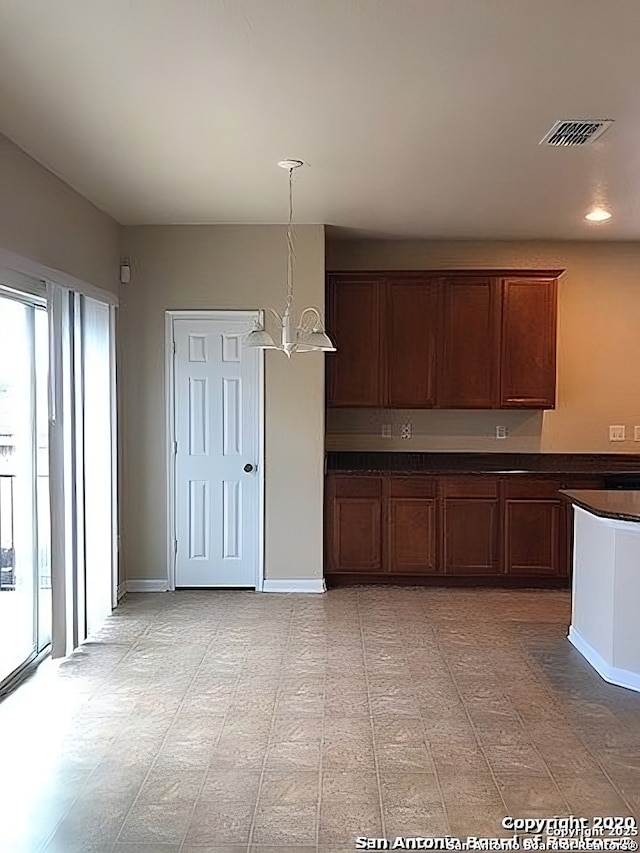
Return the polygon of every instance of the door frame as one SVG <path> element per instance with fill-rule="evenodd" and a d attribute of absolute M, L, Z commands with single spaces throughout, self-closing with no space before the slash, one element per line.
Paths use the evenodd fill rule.
<path fill-rule="evenodd" d="M 261 312 L 256 310 L 166 310 L 165 315 L 165 429 L 166 438 L 165 451 L 166 475 L 167 565 L 168 591 L 175 591 L 175 573 L 177 540 L 176 533 L 176 492 L 175 485 L 176 464 L 175 379 L 174 320 L 189 320 L 246 321 L 249 332 L 255 320 L 260 320 Z M 264 505 L 265 491 L 264 466 L 265 448 L 264 369 L 264 350 L 254 350 L 257 365 L 258 395 L 257 405 L 258 431 L 258 527 L 257 534 L 258 538 L 255 592 L 262 592 L 264 583 Z"/>

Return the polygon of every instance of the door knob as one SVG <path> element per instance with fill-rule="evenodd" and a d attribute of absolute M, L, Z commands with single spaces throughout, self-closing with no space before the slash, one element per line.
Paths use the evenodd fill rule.
<path fill-rule="evenodd" d="M 244 465 L 244 470 L 246 473 L 250 473 L 252 470 L 253 472 L 254 466 L 250 463 L 248 463 Z"/>

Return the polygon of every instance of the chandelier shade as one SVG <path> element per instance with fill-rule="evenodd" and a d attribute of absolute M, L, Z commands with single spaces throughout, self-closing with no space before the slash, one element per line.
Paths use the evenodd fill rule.
<path fill-rule="evenodd" d="M 262 324 L 262 321 L 256 321 L 253 329 L 246 337 L 244 341 L 244 345 L 250 348 L 275 349 L 279 348 L 271 336 L 267 333 Z"/>

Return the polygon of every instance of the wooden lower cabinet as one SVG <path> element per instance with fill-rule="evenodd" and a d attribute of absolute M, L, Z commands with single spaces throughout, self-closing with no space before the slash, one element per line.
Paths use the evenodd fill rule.
<path fill-rule="evenodd" d="M 383 571 L 382 551 L 382 478 L 357 476 L 348 477 L 337 476 L 327 479 L 326 530 L 327 543 L 326 558 L 328 572 L 358 572 L 377 573 Z"/>
<path fill-rule="evenodd" d="M 388 484 L 388 516 L 387 520 L 388 540 L 388 571 L 392 573 L 409 574 L 433 574 L 439 572 L 437 553 L 437 516 L 436 479 L 432 477 L 391 477 Z"/>
<path fill-rule="evenodd" d="M 559 501 L 543 500 L 507 500 L 505 506 L 505 537 L 504 552 L 506 573 L 510 575 L 529 576 L 558 576 L 567 574 L 563 509 Z"/>
<path fill-rule="evenodd" d="M 517 478 L 504 483 L 504 566 L 506 575 L 537 578 L 542 577 L 564 577 L 568 576 L 567 519 L 566 505 L 557 491 L 565 486 L 564 481 Z"/>
<path fill-rule="evenodd" d="M 495 575 L 500 573 L 499 546 L 499 488 L 497 478 L 457 477 L 441 479 L 443 541 L 444 553 L 444 570 L 446 574 L 465 576 Z"/>
<path fill-rule="evenodd" d="M 444 584 L 560 585 L 567 582 L 571 565 L 571 507 L 557 492 L 563 488 L 601 488 L 602 480 L 584 477 L 535 479 L 530 476 L 501 477 L 485 475 L 431 476 L 419 474 L 379 476 L 335 473 L 327 475 L 326 498 L 325 565 L 327 577 L 359 582 L 430 582 Z"/>

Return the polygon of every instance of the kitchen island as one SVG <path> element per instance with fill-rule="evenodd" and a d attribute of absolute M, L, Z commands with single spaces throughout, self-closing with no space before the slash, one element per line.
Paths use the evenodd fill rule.
<path fill-rule="evenodd" d="M 562 491 L 574 507 L 574 545 L 572 591 L 572 617 L 568 638 L 605 681 L 640 692 L 640 623 L 638 619 L 638 606 L 640 602 L 640 491 L 578 490 Z"/>

